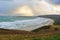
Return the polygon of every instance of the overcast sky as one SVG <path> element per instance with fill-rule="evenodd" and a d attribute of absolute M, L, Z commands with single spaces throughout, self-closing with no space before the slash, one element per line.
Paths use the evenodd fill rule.
<path fill-rule="evenodd" d="M 48 0 L 44 1 L 46 0 L 0 0 L 0 15 L 3 16 L 8 16 L 6 15 L 11 16 L 11 15 L 14 16 L 26 16 L 24 15 L 29 16 L 42 15 L 40 14 L 45 15 L 46 14 L 53 13 L 54 14 L 55 13 L 56 14 L 54 10 L 56 10 L 54 7 L 54 5 L 53 7 L 51 3 L 58 4 L 60 4 L 60 0 L 52 0 L 46 1 Z M 50 2 L 51 5 L 49 5 Z M 53 11 L 52 12 L 52 10 L 53 10 Z"/>
<path fill-rule="evenodd" d="M 47 0 L 49 3 L 54 4 L 60 4 L 60 0 Z"/>

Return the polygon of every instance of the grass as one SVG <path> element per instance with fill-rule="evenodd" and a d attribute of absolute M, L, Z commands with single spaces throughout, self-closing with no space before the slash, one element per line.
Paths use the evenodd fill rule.
<path fill-rule="evenodd" d="M 57 35 L 50 37 L 45 38 L 45 40 L 60 40 L 60 34 L 57 34 Z"/>
<path fill-rule="evenodd" d="M 1 34 L 0 35 L 0 40 L 60 40 L 60 25 L 54 25 L 56 26 L 49 28 L 51 29 L 45 29 L 37 30 L 39 31 L 32 34 L 27 33 L 23 34 L 3 34 L 5 33 Z M 59 29 L 56 31 L 55 28 Z M 18 32 L 19 32 L 19 31 L 18 30 Z M 23 30 L 23 32 L 24 32 L 24 31 Z"/>
<path fill-rule="evenodd" d="M 42 37 L 36 37 L 32 38 L 28 37 L 25 36 L 25 37 L 21 35 L 0 35 L 0 40 L 60 40 L 60 34 L 57 34 L 53 36 L 46 37 L 40 38 Z"/>
<path fill-rule="evenodd" d="M 33 40 L 60 40 L 60 34 L 58 34 L 53 36 L 42 38 L 33 38 Z"/>

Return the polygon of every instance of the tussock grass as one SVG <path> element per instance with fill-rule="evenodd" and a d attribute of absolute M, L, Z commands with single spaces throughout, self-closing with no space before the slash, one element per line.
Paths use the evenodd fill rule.
<path fill-rule="evenodd" d="M 35 32 L 35 33 L 32 32 L 31 33 L 29 32 L 28 33 L 27 32 L 25 34 L 4 34 L 4 32 L 3 32 L 3 34 L 0 34 L 0 40 L 60 40 L 60 25 L 54 25 L 54 26 L 51 26 L 51 28 L 48 29 L 41 29 L 41 30 L 39 29 L 39 30 L 37 30 L 38 32 Z M 18 32 L 25 32 L 25 31 L 18 31 Z M 2 32 L 0 29 L 0 33 Z M 4 30 L 3 31 L 4 31 Z M 11 32 L 11 31 L 10 31 Z M 15 32 L 15 31 L 14 32 Z M 29 33 L 30 33 L 30 34 Z"/>

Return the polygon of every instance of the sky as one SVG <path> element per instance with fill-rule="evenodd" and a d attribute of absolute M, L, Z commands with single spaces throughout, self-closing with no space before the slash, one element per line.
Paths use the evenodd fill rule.
<path fill-rule="evenodd" d="M 60 6 L 57 6 L 56 4 L 60 4 L 60 0 L 0 0 L 0 16 L 38 16 L 38 15 L 50 15 L 50 14 L 60 14 L 60 9 L 59 8 L 60 8 Z M 55 5 L 54 5 L 55 4 Z"/>
<path fill-rule="evenodd" d="M 47 0 L 48 2 L 52 4 L 56 4 L 59 5 L 60 4 L 60 0 Z"/>

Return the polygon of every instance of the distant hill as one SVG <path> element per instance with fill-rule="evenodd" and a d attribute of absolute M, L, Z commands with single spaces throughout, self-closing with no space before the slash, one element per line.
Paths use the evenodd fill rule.
<path fill-rule="evenodd" d="M 55 24 L 60 25 L 60 15 L 41 15 L 37 17 L 39 17 L 50 18 L 54 20 L 55 22 Z"/>

